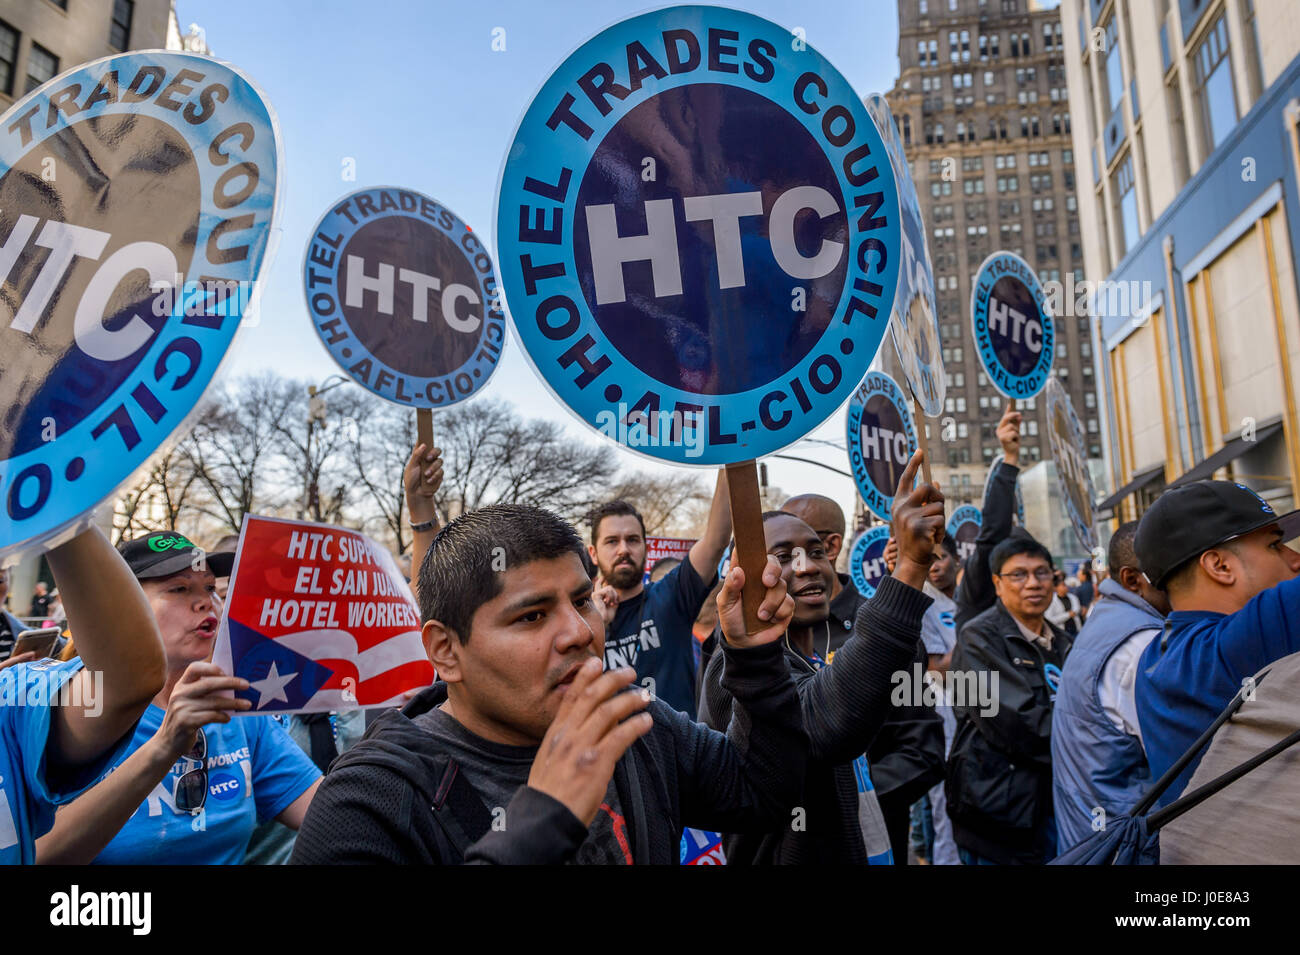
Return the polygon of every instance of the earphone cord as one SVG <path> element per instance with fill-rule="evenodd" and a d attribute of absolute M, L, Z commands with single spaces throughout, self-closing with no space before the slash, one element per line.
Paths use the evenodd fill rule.
<path fill-rule="evenodd" d="M 784 638 L 787 648 L 815 672 L 816 668 L 812 666 L 801 653 L 794 651 L 789 639 L 789 632 L 787 628 Z M 830 631 L 829 618 L 825 621 L 826 633 L 826 647 L 824 659 L 829 656 Z"/>

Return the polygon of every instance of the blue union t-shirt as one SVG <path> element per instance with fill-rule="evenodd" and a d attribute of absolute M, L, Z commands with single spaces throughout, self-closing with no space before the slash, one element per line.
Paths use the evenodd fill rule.
<path fill-rule="evenodd" d="M 46 749 L 51 725 L 52 705 L 61 690 L 83 667 L 81 659 L 62 662 L 45 661 L 16 665 L 0 670 L 0 865 L 33 864 L 35 860 L 35 839 L 52 829 L 56 806 L 70 802 L 101 778 L 106 770 L 128 755 L 127 734 L 104 756 L 61 781 L 57 789 L 47 777 Z M 87 697 L 83 703 L 93 708 L 95 701 Z"/>
<path fill-rule="evenodd" d="M 212 723 L 202 727 L 207 737 L 209 790 L 204 808 L 198 814 L 174 809 L 174 788 L 178 777 L 196 763 L 179 759 L 103 851 L 93 860 L 95 864 L 241 864 L 256 824 L 277 817 L 321 776 L 320 771 L 272 716 L 236 716 L 227 724 Z M 151 703 L 141 720 L 129 750 L 134 753 L 160 729 L 165 711 Z"/>
<path fill-rule="evenodd" d="M 653 678 L 656 697 L 694 718 L 696 712 L 694 687 L 695 667 L 693 625 L 715 580 L 703 581 L 688 558 L 657 582 L 647 585 L 639 596 L 620 604 L 606 634 L 605 647 L 605 669 L 631 666 L 636 669 L 638 683 L 648 677 Z"/>

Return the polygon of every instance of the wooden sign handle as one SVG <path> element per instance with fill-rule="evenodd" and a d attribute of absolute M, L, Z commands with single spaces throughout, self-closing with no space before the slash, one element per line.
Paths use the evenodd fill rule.
<path fill-rule="evenodd" d="M 426 450 L 433 447 L 433 433 L 432 410 L 419 407 L 416 411 L 417 427 L 417 442 L 426 445 Z"/>
<path fill-rule="evenodd" d="M 923 479 L 926 484 L 933 484 L 930 463 L 930 457 L 926 432 L 926 418 L 918 401 L 913 395 L 912 399 L 914 416 L 918 437 L 918 444 L 922 454 L 922 471 Z"/>
<path fill-rule="evenodd" d="M 767 554 L 762 518 L 762 510 L 756 464 L 754 460 L 726 464 L 729 501 L 735 540 L 735 548 L 732 555 L 733 564 L 738 562 L 745 572 L 745 583 L 742 595 L 742 601 L 747 633 L 754 634 L 766 626 L 757 616 L 765 591 L 762 582 L 762 573 L 766 564 Z"/>

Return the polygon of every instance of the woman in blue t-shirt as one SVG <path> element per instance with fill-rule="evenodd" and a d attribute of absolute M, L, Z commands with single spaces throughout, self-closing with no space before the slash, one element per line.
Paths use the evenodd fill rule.
<path fill-rule="evenodd" d="M 215 592 L 216 574 L 229 575 L 233 553 L 205 554 L 176 533 L 155 533 L 118 547 L 145 593 L 162 637 L 167 659 L 167 682 L 143 715 L 129 746 L 130 755 L 100 783 L 57 813 L 53 829 L 35 844 L 39 863 L 82 864 L 86 863 L 141 864 L 162 863 L 239 864 L 255 825 L 271 818 L 297 830 L 320 781 L 320 771 L 270 716 L 231 716 L 250 709 L 251 703 L 232 694 L 250 687 L 246 680 L 226 675 L 210 661 L 216 636 L 220 604 Z"/>

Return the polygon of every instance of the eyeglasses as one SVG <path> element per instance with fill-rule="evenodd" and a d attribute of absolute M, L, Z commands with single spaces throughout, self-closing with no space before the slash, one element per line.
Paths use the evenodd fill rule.
<path fill-rule="evenodd" d="M 198 812 L 204 807 L 208 791 L 207 752 L 207 739 L 202 727 L 197 732 L 195 745 L 180 758 L 200 764 L 198 768 L 188 770 L 177 779 L 173 794 L 175 807 L 178 811 Z"/>
<path fill-rule="evenodd" d="M 993 575 L 1007 580 L 1017 587 L 1023 586 L 1030 575 L 1029 571 L 1021 569 L 1004 574 L 997 574 Z M 1033 571 L 1033 576 L 1036 581 L 1043 583 L 1052 581 L 1055 573 L 1050 569 L 1041 568 Z"/>

